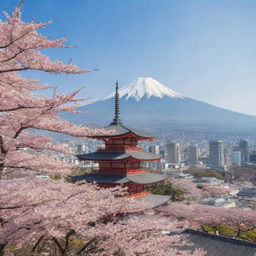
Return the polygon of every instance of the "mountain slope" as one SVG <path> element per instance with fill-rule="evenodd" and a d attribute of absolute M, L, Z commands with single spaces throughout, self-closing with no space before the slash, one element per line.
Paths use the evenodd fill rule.
<path fill-rule="evenodd" d="M 210 130 L 249 131 L 253 131 L 256 127 L 256 117 L 231 111 L 183 96 L 163 85 L 151 78 L 139 78 L 119 90 L 120 98 L 120 106 L 121 118 L 125 124 L 135 127 L 153 129 L 172 129 L 172 128 L 184 130 Z M 80 108 L 80 110 L 89 113 L 80 115 L 69 114 L 64 116 L 69 120 L 82 124 L 93 124 L 99 126 L 103 126 L 108 124 L 113 120 L 114 104 L 114 92 L 101 100 Z"/>

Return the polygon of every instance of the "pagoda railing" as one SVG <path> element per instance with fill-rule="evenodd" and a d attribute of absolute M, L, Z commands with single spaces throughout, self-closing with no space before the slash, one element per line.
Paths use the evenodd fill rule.
<path fill-rule="evenodd" d="M 143 192 L 135 193 L 131 193 L 127 196 L 130 197 L 135 198 L 142 197 L 151 193 L 147 191 L 141 191 Z"/>
<path fill-rule="evenodd" d="M 130 146 L 113 146 L 109 147 L 109 146 L 107 147 L 99 147 L 97 151 L 99 152 L 103 152 L 107 151 L 112 152 L 116 152 L 131 151 L 137 151 L 135 152 L 143 151 L 143 149 L 138 147 Z"/>
<path fill-rule="evenodd" d="M 113 169 L 109 168 L 106 168 L 102 169 L 92 170 L 97 173 L 112 174 L 122 174 L 126 175 L 139 174 L 145 173 L 148 171 L 145 169 L 116 169 L 116 170 L 112 168 Z"/>

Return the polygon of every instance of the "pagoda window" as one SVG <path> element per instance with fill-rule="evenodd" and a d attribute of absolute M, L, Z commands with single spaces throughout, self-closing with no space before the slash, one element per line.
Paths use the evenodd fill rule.
<path fill-rule="evenodd" d="M 129 192 L 134 193 L 138 192 L 137 191 L 137 186 L 135 185 L 131 185 L 129 188 Z"/>
<path fill-rule="evenodd" d="M 122 162 L 112 162 L 112 167 L 117 168 L 124 168 L 124 163 Z"/>
<path fill-rule="evenodd" d="M 99 167 L 102 168 L 107 168 L 111 167 L 111 166 L 110 162 L 99 162 Z"/>

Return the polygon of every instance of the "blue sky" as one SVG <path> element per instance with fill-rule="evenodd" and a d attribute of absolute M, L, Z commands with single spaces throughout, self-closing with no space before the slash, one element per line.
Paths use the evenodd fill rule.
<path fill-rule="evenodd" d="M 46 35 L 57 38 L 67 35 L 69 44 L 77 47 L 70 49 L 53 49 L 46 51 L 52 58 L 68 62 L 71 57 L 73 62 L 83 68 L 89 69 L 100 68 L 100 71 L 89 74 L 79 75 L 55 75 L 29 71 L 25 75 L 59 87 L 61 91 L 66 92 L 85 86 L 81 96 L 99 98 L 112 92 L 117 78 L 122 86 L 138 77 L 151 77 L 186 96 L 201 100 L 219 106 L 240 112 L 256 115 L 256 0 L 250 0 L 88 0 L 26 0 L 23 9 L 23 19 L 28 21 L 32 18 L 44 22 L 54 19 L 54 23 L 41 32 Z M 0 10 L 10 12 L 19 1 L 15 0 L 0 0 Z"/>

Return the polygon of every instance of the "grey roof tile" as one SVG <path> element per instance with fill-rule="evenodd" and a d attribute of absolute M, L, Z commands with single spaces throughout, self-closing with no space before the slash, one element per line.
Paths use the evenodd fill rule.
<path fill-rule="evenodd" d="M 150 173 L 146 173 L 130 175 L 125 175 L 107 174 L 95 173 L 91 173 L 89 174 L 78 176 L 73 176 L 72 179 L 74 181 L 80 181 L 84 180 L 88 182 L 104 183 L 113 184 L 123 184 L 132 182 L 138 184 L 147 184 L 154 183 L 162 181 L 166 179 L 166 176 L 160 174 Z"/>
<path fill-rule="evenodd" d="M 162 205 L 170 200 L 171 196 L 165 195 L 148 194 L 142 197 L 135 198 L 135 200 L 137 200 L 141 202 L 145 202 L 149 204 L 149 208 L 154 208 L 159 206 Z"/>
<path fill-rule="evenodd" d="M 200 248 L 206 251 L 206 256 L 256 256 L 256 243 L 249 242 L 231 238 L 217 235 L 210 234 L 205 232 L 196 231 L 191 229 L 187 229 L 184 233 L 187 234 L 187 239 L 193 243 L 193 245 L 187 247 L 191 247 L 191 249 Z"/>
<path fill-rule="evenodd" d="M 145 160 L 143 161 L 152 160 L 157 160 L 161 158 L 161 156 L 146 152 L 141 151 L 135 152 L 137 151 L 118 152 L 106 152 L 102 151 L 104 152 L 97 152 L 86 154 L 78 155 L 76 156 L 80 159 L 78 160 L 93 160 L 91 161 L 98 160 L 121 160 L 126 159 L 131 157 L 132 158 L 139 160 Z"/>
<path fill-rule="evenodd" d="M 111 137 L 112 135 L 113 137 L 116 136 L 124 135 L 130 133 L 130 132 L 140 137 L 149 138 L 154 138 L 154 134 L 144 131 L 127 127 L 121 124 L 111 124 L 103 128 L 107 131 L 113 131 L 113 133 L 111 135 L 107 135 L 107 136 Z M 105 137 L 106 135 L 99 134 L 94 134 L 96 135 L 90 136 L 96 138 Z"/>
<path fill-rule="evenodd" d="M 237 195 L 239 196 L 243 196 L 254 197 L 256 196 L 256 188 L 243 188 L 243 189 L 239 191 Z"/>
<path fill-rule="evenodd" d="M 128 175 L 127 178 L 131 181 L 138 184 L 148 184 L 157 182 L 165 180 L 167 177 L 165 175 L 154 173 L 143 173 L 145 174 L 140 174 Z"/>

